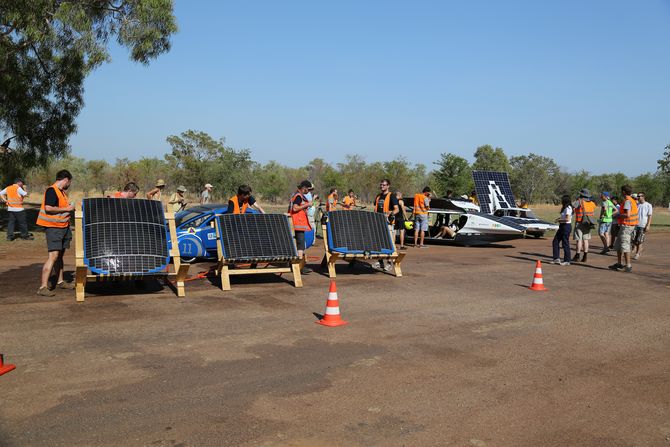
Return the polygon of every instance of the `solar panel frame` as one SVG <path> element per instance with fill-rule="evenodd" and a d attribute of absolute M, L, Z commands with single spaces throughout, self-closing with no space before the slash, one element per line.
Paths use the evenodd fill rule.
<path fill-rule="evenodd" d="M 475 189 L 481 210 L 484 213 L 491 214 L 498 209 L 516 208 L 516 201 L 511 186 L 507 172 L 489 171 L 473 171 L 472 174 L 475 185 Z M 493 193 L 496 197 L 491 197 Z M 491 188 L 495 186 L 498 188 Z"/>
<path fill-rule="evenodd" d="M 170 237 L 162 202 L 143 199 L 101 198 L 88 198 L 82 200 L 83 261 L 92 273 L 99 275 L 116 276 L 139 276 L 161 274 L 166 274 L 166 269 L 170 261 Z"/>
<path fill-rule="evenodd" d="M 216 222 L 223 259 L 231 263 L 262 262 L 288 262 L 299 260 L 289 217 L 282 214 L 266 214 L 247 213 L 243 214 L 222 214 L 216 216 Z"/>
<path fill-rule="evenodd" d="M 348 254 L 392 255 L 395 251 L 395 245 L 389 229 L 386 216 L 382 213 L 357 210 L 340 210 L 328 212 L 327 231 L 329 251 Z"/>

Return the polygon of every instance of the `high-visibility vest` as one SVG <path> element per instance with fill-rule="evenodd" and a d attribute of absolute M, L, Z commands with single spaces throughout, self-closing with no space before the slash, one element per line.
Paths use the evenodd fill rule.
<path fill-rule="evenodd" d="M 70 218 L 70 212 L 67 212 L 52 214 L 45 212 L 45 207 L 46 191 L 45 193 L 37 219 L 36 224 L 44 227 L 59 228 L 66 228 L 69 226 Z M 56 183 L 50 186 L 55 192 L 58 198 L 58 208 L 65 208 L 69 206 L 69 203 L 67 197 L 58 187 Z"/>
<path fill-rule="evenodd" d="M 19 188 L 18 184 L 14 184 L 6 188 L 7 202 L 7 206 L 17 208 L 23 209 L 23 197 L 19 193 Z"/>
<path fill-rule="evenodd" d="M 120 191 L 115 192 L 111 197 L 114 198 L 123 198 L 122 192 Z"/>
<path fill-rule="evenodd" d="M 585 201 L 581 199 L 579 201 L 580 205 L 575 209 L 575 220 L 577 223 L 582 222 L 584 216 L 593 216 L 596 208 L 596 204 L 592 201 Z"/>
<path fill-rule="evenodd" d="M 308 202 L 307 201 L 306 197 L 298 191 L 290 198 L 289 208 L 288 211 L 292 219 L 293 225 L 295 231 L 307 231 L 311 230 L 311 228 L 307 214 L 305 209 L 298 211 L 293 211 L 293 202 L 296 197 L 300 196 L 304 202 Z"/>
<path fill-rule="evenodd" d="M 391 194 L 389 191 L 384 199 L 383 206 L 383 212 L 386 213 L 391 211 L 390 208 L 390 202 Z M 381 195 L 382 194 L 378 194 L 375 200 L 375 211 L 378 211 L 378 205 Z"/>
<path fill-rule="evenodd" d="M 237 194 L 229 199 L 230 202 L 232 202 L 234 207 L 233 214 L 244 214 L 246 211 L 248 207 L 248 202 L 244 202 L 240 208 L 239 201 Z"/>
<path fill-rule="evenodd" d="M 328 195 L 326 206 L 326 211 L 334 211 L 338 202 L 336 197 L 334 193 L 332 193 Z"/>
<path fill-rule="evenodd" d="M 618 216 L 617 221 L 619 225 L 628 226 L 636 226 L 639 220 L 638 217 L 638 206 L 636 201 L 630 196 L 625 196 L 625 198 L 622 202 L 620 210 L 620 214 Z M 631 203 L 630 216 L 626 218 L 624 208 L 626 200 Z"/>
<path fill-rule="evenodd" d="M 601 220 L 601 222 L 606 223 L 611 223 L 613 220 L 613 214 L 614 206 L 611 200 L 607 199 L 602 205 L 603 212 Z"/>
<path fill-rule="evenodd" d="M 343 209 L 348 210 L 352 210 L 355 205 L 355 199 L 348 196 L 345 196 L 343 200 Z"/>
<path fill-rule="evenodd" d="M 429 207 L 425 205 L 425 202 L 426 196 L 422 193 L 418 194 L 415 194 L 414 199 L 414 214 L 417 215 L 426 215 L 428 212 Z"/>

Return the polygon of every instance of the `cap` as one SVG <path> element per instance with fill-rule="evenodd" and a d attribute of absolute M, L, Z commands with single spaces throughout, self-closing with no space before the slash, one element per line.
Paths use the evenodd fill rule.
<path fill-rule="evenodd" d="M 185 186 L 181 185 L 179 187 L 178 185 L 177 191 L 180 192 L 186 192 L 187 190 Z"/>
<path fill-rule="evenodd" d="M 165 182 L 163 179 L 158 179 L 156 182 L 155 187 L 165 186 L 166 183 Z"/>
<path fill-rule="evenodd" d="M 313 186 L 311 182 L 307 180 L 303 180 L 298 186 L 298 188 L 313 188 Z"/>
<path fill-rule="evenodd" d="M 213 188 L 212 184 L 208 183 L 204 185 L 206 189 L 207 188 Z"/>
<path fill-rule="evenodd" d="M 638 195 L 637 193 L 632 193 L 631 196 L 632 198 L 637 199 Z"/>
<path fill-rule="evenodd" d="M 612 197 L 610 196 L 610 192 L 606 191 L 604 191 L 603 190 L 602 195 L 608 198 Z"/>
<path fill-rule="evenodd" d="M 590 198 L 591 197 L 591 193 L 590 192 L 587 188 L 582 188 L 580 191 L 580 197 L 586 198 Z"/>
<path fill-rule="evenodd" d="M 464 200 L 468 200 L 469 199 L 468 195 L 464 194 L 459 197 Z"/>

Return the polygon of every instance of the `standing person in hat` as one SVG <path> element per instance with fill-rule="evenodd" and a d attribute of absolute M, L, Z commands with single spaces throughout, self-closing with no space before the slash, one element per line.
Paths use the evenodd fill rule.
<path fill-rule="evenodd" d="M 646 201 L 646 196 L 644 192 L 638 192 L 638 222 L 635 228 L 633 240 L 635 251 L 633 258 L 634 260 L 638 260 L 642 251 L 642 246 L 645 240 L 645 236 L 649 229 L 651 224 L 653 211 L 652 205 Z"/>
<path fill-rule="evenodd" d="M 211 194 L 213 186 L 209 183 L 208 183 L 204 185 L 205 189 L 202 191 L 200 199 L 200 204 L 202 205 L 211 203 Z"/>
<path fill-rule="evenodd" d="M 165 188 L 166 184 L 164 180 L 159 178 L 156 182 L 155 187 L 146 194 L 147 199 L 161 201 L 162 199 L 162 190 Z"/>
<path fill-rule="evenodd" d="M 610 199 L 610 193 L 606 191 L 601 193 L 601 201 L 602 201 L 599 220 L 599 235 L 603 244 L 603 248 L 600 254 L 608 254 L 611 241 L 611 230 L 614 213 L 616 209 L 613 203 Z"/>
<path fill-rule="evenodd" d="M 312 185 L 309 180 L 303 180 L 298 186 L 296 191 L 291 198 L 289 203 L 288 212 L 291 217 L 293 225 L 296 243 L 297 254 L 304 266 L 304 252 L 306 248 L 305 232 L 312 230 L 310 224 L 306 210 L 313 204 L 307 199 L 306 195 Z M 300 272 L 304 274 L 312 272 L 311 268 L 303 267 Z"/>
<path fill-rule="evenodd" d="M 579 198 L 571 205 L 574 211 L 575 221 L 575 227 L 573 236 L 576 243 L 576 253 L 572 262 L 586 262 L 589 249 L 589 241 L 591 238 L 591 226 L 588 221 L 594 219 L 594 215 L 596 204 L 592 201 L 590 191 L 584 187 L 580 192 Z"/>
<path fill-rule="evenodd" d="M 18 224 L 21 239 L 28 240 L 35 239 L 28 232 L 28 228 L 26 218 L 26 213 L 23 204 L 24 198 L 28 195 L 23 179 L 17 178 L 13 184 L 0 191 L 0 200 L 7 205 L 8 216 L 7 229 L 7 240 L 11 241 L 15 239 L 14 232 L 15 224 Z"/>
<path fill-rule="evenodd" d="M 184 194 L 187 190 L 183 185 L 177 187 L 177 192 L 172 195 L 169 201 L 169 205 L 171 205 L 173 213 L 178 213 L 186 208 L 187 204 Z"/>

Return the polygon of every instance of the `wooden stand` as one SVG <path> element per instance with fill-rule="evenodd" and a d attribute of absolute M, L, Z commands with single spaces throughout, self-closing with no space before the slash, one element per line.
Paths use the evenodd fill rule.
<path fill-rule="evenodd" d="M 347 254 L 336 252 L 332 252 L 328 244 L 328 240 L 327 225 L 322 225 L 325 254 L 322 262 L 322 266 L 327 266 L 330 279 L 331 278 L 335 278 L 336 274 L 335 263 L 339 260 L 341 260 L 353 263 L 358 260 L 389 260 L 393 266 L 393 275 L 397 277 L 402 277 L 401 264 L 402 261 L 405 256 L 405 253 L 398 253 L 395 249 L 395 242 L 394 245 L 394 251 L 391 255 L 368 254 Z M 393 234 L 393 229 L 390 225 L 389 228 L 390 234 Z"/>
<path fill-rule="evenodd" d="M 223 249 L 221 239 L 220 229 L 217 216 L 216 221 L 217 256 L 218 260 L 216 274 L 220 276 L 221 282 L 221 287 L 223 291 L 231 290 L 230 276 L 235 275 L 267 274 L 286 273 L 293 273 L 294 287 L 303 287 L 301 275 L 301 269 L 305 261 L 298 258 L 283 262 L 274 262 L 268 261 L 265 267 L 258 267 L 257 263 L 238 263 L 228 260 L 223 257 Z M 266 263 L 264 260 L 259 263 Z"/>
<path fill-rule="evenodd" d="M 83 302 L 85 299 L 85 286 L 87 282 L 95 281 L 143 279 L 150 277 L 167 277 L 168 281 L 173 281 L 175 291 L 178 297 L 185 297 L 185 292 L 184 281 L 188 273 L 189 268 L 189 264 L 181 262 L 177 239 L 176 229 L 174 217 L 174 213 L 170 212 L 165 212 L 165 217 L 169 227 L 170 234 L 171 248 L 169 254 L 171 258 L 171 262 L 166 269 L 165 273 L 149 275 L 109 275 L 89 274 L 89 270 L 84 261 L 84 254 L 83 231 L 82 224 L 83 214 L 81 206 L 81 201 L 76 205 L 75 216 L 75 245 L 76 267 L 75 273 L 76 295 L 76 302 Z M 173 266 L 173 271 L 171 272 L 169 265 Z"/>

